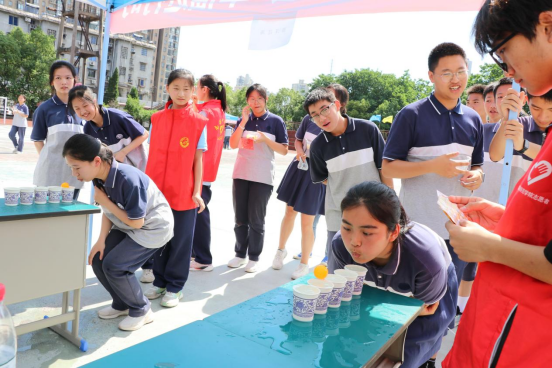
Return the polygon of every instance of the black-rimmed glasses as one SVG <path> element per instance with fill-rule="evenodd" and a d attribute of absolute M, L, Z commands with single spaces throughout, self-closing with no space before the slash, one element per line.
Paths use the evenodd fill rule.
<path fill-rule="evenodd" d="M 500 56 L 496 55 L 495 52 L 503 46 L 510 40 L 515 36 L 517 35 L 517 33 L 513 33 L 508 36 L 492 49 L 488 53 L 491 57 L 500 67 L 504 72 L 508 72 L 508 67 L 506 63 L 502 60 Z"/>
<path fill-rule="evenodd" d="M 327 117 L 330 111 L 330 107 L 336 103 L 331 103 L 331 104 L 321 110 L 320 113 L 315 115 L 311 116 L 311 120 L 315 122 L 315 123 L 320 121 L 320 117 L 322 116 Z"/>

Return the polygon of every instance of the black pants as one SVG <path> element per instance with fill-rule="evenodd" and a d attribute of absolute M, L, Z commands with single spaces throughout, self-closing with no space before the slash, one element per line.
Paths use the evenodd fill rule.
<path fill-rule="evenodd" d="M 212 256 L 210 250 L 211 239 L 210 216 L 208 205 L 211 199 L 212 193 L 210 186 L 203 185 L 201 195 L 205 205 L 205 209 L 200 213 L 197 216 L 195 227 L 193 243 L 193 252 L 196 262 L 207 265 L 212 264 Z"/>
<path fill-rule="evenodd" d="M 23 150 L 25 133 L 26 129 L 27 128 L 23 127 L 12 126 L 10 131 L 8 135 L 12 142 L 15 148 L 20 152 L 24 151 Z M 18 135 L 18 141 L 16 138 L 16 132 Z"/>
<path fill-rule="evenodd" d="M 273 190 L 273 186 L 267 184 L 238 179 L 234 179 L 233 184 L 233 203 L 235 214 L 235 228 L 234 228 L 236 239 L 235 247 L 236 257 L 244 258 L 248 255 L 250 260 L 257 262 L 262 251 L 264 242 L 266 209 L 268 202 Z"/>
<path fill-rule="evenodd" d="M 180 211 L 172 210 L 174 218 L 174 237 L 164 246 L 155 253 L 153 266 L 153 270 L 155 278 L 153 285 L 160 288 L 165 288 L 170 292 L 176 293 L 182 290 L 187 280 L 189 273 L 192 248 L 197 209 L 195 208 L 190 210 Z"/>

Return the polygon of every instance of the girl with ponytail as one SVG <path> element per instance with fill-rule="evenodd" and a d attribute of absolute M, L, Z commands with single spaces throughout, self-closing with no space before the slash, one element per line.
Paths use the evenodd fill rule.
<path fill-rule="evenodd" d="M 404 349 L 404 360 L 402 368 L 435 367 L 435 358 L 448 327 L 453 327 L 456 313 L 457 291 L 457 280 L 454 266 L 444 240 L 426 226 L 415 222 L 410 222 L 394 190 L 381 183 L 372 181 L 362 183 L 350 188 L 341 203 L 342 217 L 341 229 L 333 239 L 329 257 L 329 264 L 330 273 L 349 264 L 361 265 L 367 269 L 365 281 L 368 285 L 418 299 L 424 302 L 422 311 L 408 328 Z"/>

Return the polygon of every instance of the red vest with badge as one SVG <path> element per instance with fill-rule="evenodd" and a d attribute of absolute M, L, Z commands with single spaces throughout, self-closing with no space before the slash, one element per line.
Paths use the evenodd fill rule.
<path fill-rule="evenodd" d="M 194 160 L 198 142 L 208 120 L 193 110 L 193 105 L 189 104 L 183 109 L 168 109 L 173 101 L 169 101 L 166 105 L 165 110 L 156 113 L 151 117 L 152 127 L 152 134 L 150 142 L 149 156 L 146 169 L 146 173 L 155 183 L 164 195 L 172 209 L 179 211 L 189 210 L 197 207 L 192 198 L 194 187 Z"/>
<path fill-rule="evenodd" d="M 207 182 L 214 182 L 216 179 L 222 154 L 225 131 L 225 114 L 222 109 L 220 100 L 210 100 L 198 106 L 198 109 L 208 117 L 207 130 L 207 142 L 208 150 L 203 155 L 203 180 Z"/>
<path fill-rule="evenodd" d="M 542 282 L 509 267 L 489 262 L 485 262 L 480 264 L 468 305 L 461 319 L 457 334 L 452 348 L 442 365 L 445 368 L 488 367 L 496 344 L 513 309 L 517 304 L 517 310 L 498 361 L 497 367 L 529 367 L 533 368 L 550 367 L 552 354 L 548 345 L 552 338 L 552 285 Z M 494 232 L 505 238 L 540 247 L 545 247 L 552 238 L 552 138 L 549 137 L 523 178 L 519 181 L 507 203 L 506 210 Z M 548 134 L 552 134 L 552 129 L 548 128 Z"/>

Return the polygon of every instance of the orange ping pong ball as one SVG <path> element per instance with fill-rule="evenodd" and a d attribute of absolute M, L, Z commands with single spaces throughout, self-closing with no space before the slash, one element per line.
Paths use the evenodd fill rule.
<path fill-rule="evenodd" d="M 61 184 L 61 187 L 64 188 L 68 188 L 71 186 L 66 182 L 65 182 Z"/>
<path fill-rule="evenodd" d="M 314 268 L 314 276 L 318 279 L 319 279 L 323 280 L 328 274 L 328 268 L 324 265 L 319 265 Z"/>

